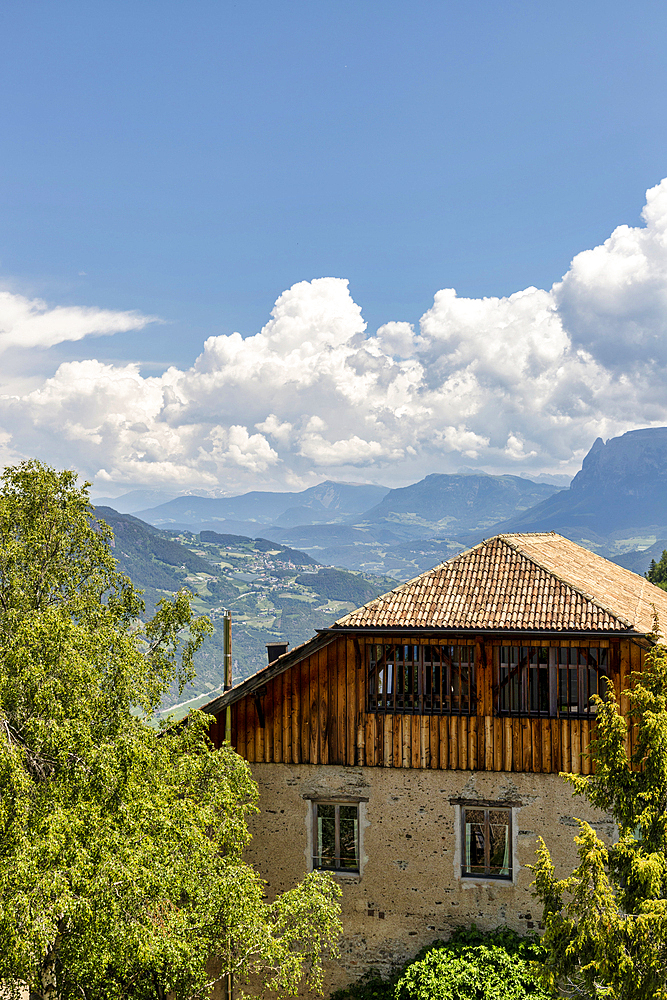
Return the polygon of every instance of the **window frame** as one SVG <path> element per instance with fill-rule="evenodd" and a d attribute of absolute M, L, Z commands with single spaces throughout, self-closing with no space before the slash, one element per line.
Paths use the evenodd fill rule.
<path fill-rule="evenodd" d="M 336 874 L 345 874 L 358 877 L 361 875 L 361 849 L 360 824 L 361 814 L 360 805 L 363 799 L 329 798 L 315 798 L 311 800 L 312 822 L 311 834 L 312 838 L 312 847 L 311 862 L 313 871 L 326 871 Z M 356 832 L 355 847 L 356 867 L 342 866 L 341 861 L 340 830 L 340 807 L 352 807 L 356 809 Z M 318 810 L 319 806 L 334 806 L 334 844 L 335 866 L 321 864 L 321 856 L 322 852 L 318 852 L 319 839 L 318 830 Z"/>
<path fill-rule="evenodd" d="M 489 880 L 512 884 L 515 876 L 514 855 L 514 842 L 513 837 L 514 829 L 513 804 L 505 802 L 477 801 L 459 801 L 460 811 L 459 833 L 460 839 L 460 874 L 462 879 L 471 880 Z M 470 871 L 467 854 L 466 814 L 473 811 L 484 811 L 484 837 L 485 871 Z M 495 873 L 487 869 L 494 867 L 490 863 L 490 830 L 491 824 L 489 818 L 490 812 L 503 812 L 507 814 L 507 822 L 506 845 L 508 865 L 503 867 L 507 869 L 507 874 Z"/>
<path fill-rule="evenodd" d="M 372 713 L 393 714 L 463 716 L 469 717 L 477 715 L 477 684 L 475 644 L 434 642 L 426 644 L 415 642 L 370 642 L 367 647 L 367 710 Z M 437 660 L 433 655 L 433 650 L 439 650 Z M 393 700 L 391 705 L 385 704 L 389 696 Z M 383 693 L 379 690 L 381 683 L 386 687 Z M 465 650 L 465 660 L 461 656 L 461 650 Z M 449 691 L 446 697 L 444 692 L 446 686 Z"/>
<path fill-rule="evenodd" d="M 589 701 L 593 694 L 604 696 L 603 678 L 610 679 L 610 647 L 597 644 L 579 645 L 526 645 L 508 643 L 494 647 L 495 712 L 498 716 L 573 719 L 596 719 L 596 709 Z M 562 707 L 560 695 L 564 672 L 567 685 L 571 685 L 571 674 L 576 670 L 576 708 L 568 710 Z M 592 651 L 596 652 L 596 665 L 581 660 L 590 661 Z M 574 705 L 569 687 L 568 694 L 570 706 Z M 591 682 L 591 673 L 595 676 L 595 691 Z M 576 650 L 576 663 L 569 662 Z M 511 656 L 516 651 L 516 660 Z M 562 663 L 564 657 L 568 662 Z"/>

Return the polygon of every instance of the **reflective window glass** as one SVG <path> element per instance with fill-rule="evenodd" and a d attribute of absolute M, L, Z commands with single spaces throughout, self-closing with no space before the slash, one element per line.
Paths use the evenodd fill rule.
<path fill-rule="evenodd" d="M 359 871 L 359 845 L 358 804 L 349 804 L 325 802 L 313 802 L 313 841 L 314 845 L 313 868 L 335 871 Z"/>

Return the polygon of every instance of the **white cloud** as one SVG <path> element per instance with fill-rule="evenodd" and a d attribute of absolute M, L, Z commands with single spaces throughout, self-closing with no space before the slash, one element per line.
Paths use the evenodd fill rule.
<path fill-rule="evenodd" d="M 227 432 L 224 428 L 217 427 L 212 430 L 209 437 L 212 445 L 210 456 L 215 460 L 219 467 L 223 467 L 227 465 L 236 466 L 254 473 L 262 473 L 270 466 L 278 462 L 278 454 L 273 450 L 264 436 L 260 434 L 250 435 L 245 427 L 241 425 L 232 425 Z"/>
<path fill-rule="evenodd" d="M 409 358 L 414 354 L 416 347 L 414 326 L 410 323 L 392 321 L 385 324 L 378 329 L 375 339 L 379 353 L 399 358 Z"/>
<path fill-rule="evenodd" d="M 293 429 L 292 424 L 287 421 L 281 422 L 275 414 L 270 413 L 266 419 L 262 422 L 255 424 L 255 428 L 274 438 L 280 445 L 287 446 L 291 438 Z"/>
<path fill-rule="evenodd" d="M 647 203 L 642 213 L 646 227 L 619 226 L 602 246 L 582 252 L 575 257 L 569 271 L 553 289 L 553 297 L 561 318 L 574 345 L 583 347 L 597 359 L 614 371 L 625 371 L 628 365 L 641 370 L 656 363 L 664 365 L 667 361 L 667 180 L 647 192 Z"/>
<path fill-rule="evenodd" d="M 378 441 L 362 439 L 356 435 L 344 440 L 330 441 L 318 433 L 308 433 L 303 436 L 299 454 L 309 459 L 314 466 L 338 467 L 343 466 L 365 466 L 382 457 L 387 457 L 383 445 Z M 399 452 L 396 457 L 401 457 Z"/>
<path fill-rule="evenodd" d="M 401 483 L 473 462 L 491 471 L 528 472 L 574 470 L 594 438 L 667 420 L 667 183 L 648 191 L 643 227 L 620 226 L 603 245 L 576 255 L 566 275 L 549 290 L 529 288 L 504 298 L 464 299 L 448 288 L 437 292 L 417 331 L 408 322 L 389 322 L 370 335 L 344 280 L 328 278 L 299 282 L 280 296 L 264 329 L 245 340 L 239 335 L 209 337 L 194 365 L 185 371 L 172 367 L 160 377 L 142 377 L 136 365 L 106 365 L 94 360 L 64 364 L 36 389 L 0 400 L 1 442 L 6 454 L 35 454 L 121 486 L 145 484 L 236 489 L 304 484 L 330 476 Z M 53 310 L 26 301 L 12 304 L 18 318 L 10 330 L 24 329 L 20 343 L 49 343 L 146 323 L 147 317 L 90 310 Z"/>
<path fill-rule="evenodd" d="M 0 291 L 0 353 L 11 347 L 28 348 L 40 347 L 47 348 L 65 341 L 77 341 L 91 335 L 108 335 L 125 331 L 141 329 L 157 318 L 145 316 L 135 311 L 123 312 L 76 306 L 51 308 L 41 299 L 30 299 L 9 291 Z"/>

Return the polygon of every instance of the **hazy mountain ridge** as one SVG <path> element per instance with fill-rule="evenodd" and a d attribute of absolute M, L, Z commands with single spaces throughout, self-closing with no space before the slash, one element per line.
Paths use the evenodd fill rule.
<path fill-rule="evenodd" d="M 157 490 L 133 490 L 117 498 L 107 497 L 96 497 L 92 501 L 96 507 L 107 507 L 119 513 L 126 513 L 133 514 L 144 508 L 154 507 L 168 502 L 176 497 L 176 493 Z"/>
<path fill-rule="evenodd" d="M 370 572 L 387 573 L 407 579 L 456 553 L 464 546 L 463 538 L 471 531 L 492 530 L 494 525 L 509 514 L 528 509 L 534 504 L 558 491 L 557 485 L 543 483 L 537 484 L 519 477 L 464 473 L 455 475 L 433 474 L 410 486 L 389 491 L 378 504 L 347 524 L 303 524 L 284 530 L 277 526 L 265 530 L 270 536 L 309 552 L 322 562 Z"/>
<path fill-rule="evenodd" d="M 393 490 L 380 486 L 339 484 L 328 481 L 298 493 L 254 491 L 240 496 L 214 499 L 191 496 L 178 497 L 166 503 L 138 512 L 137 516 L 158 527 L 211 528 L 215 522 L 219 530 L 232 525 L 269 524 L 276 538 L 278 531 L 309 525 L 344 524 L 363 527 L 385 524 L 393 534 L 385 539 L 397 542 L 410 537 L 426 537 L 438 530 L 459 533 L 490 525 L 532 506 L 557 491 L 559 487 L 546 483 L 536 483 L 520 477 L 465 473 L 455 475 L 434 473 L 417 483 Z"/>
<path fill-rule="evenodd" d="M 484 527 L 497 523 L 518 511 L 529 509 L 558 491 L 558 487 L 552 484 L 538 483 L 512 475 L 495 476 L 467 473 L 462 475 L 431 474 L 413 485 L 392 490 L 373 508 L 365 513 L 364 518 L 367 522 L 400 521 L 405 514 L 441 525 L 456 533 L 478 527 Z"/>
<path fill-rule="evenodd" d="M 667 537 L 667 428 L 647 428 L 632 431 L 604 442 L 598 438 L 583 461 L 581 470 L 574 478 L 569 489 L 560 491 L 528 510 L 497 525 L 497 531 L 557 531 L 603 554 L 614 555 L 632 548 L 647 547 L 661 537 Z"/>
<path fill-rule="evenodd" d="M 231 534 L 254 536 L 258 531 L 271 540 L 307 551 L 320 562 L 378 574 L 395 573 L 406 579 L 427 567 L 421 552 L 408 553 L 402 546 L 414 540 L 438 540 L 438 554 L 445 558 L 461 548 L 461 539 L 471 531 L 488 529 L 504 518 L 524 510 L 558 490 L 557 486 L 514 476 L 492 476 L 481 473 L 466 472 L 452 475 L 435 473 L 410 486 L 391 490 L 385 487 L 338 484 L 328 481 L 297 494 L 256 491 L 234 498 L 181 497 L 139 515 L 157 527 L 179 531 L 211 530 Z"/>
<path fill-rule="evenodd" d="M 137 516 L 159 527 L 167 527 L 173 523 L 186 523 L 195 526 L 207 521 L 255 521 L 262 524 L 272 524 L 282 516 L 296 510 L 308 512 L 311 517 L 323 519 L 330 518 L 334 511 L 336 517 L 361 513 L 378 502 L 388 492 L 388 488 L 369 484 L 351 484 L 326 481 L 315 486 L 299 492 L 254 491 L 234 497 L 211 498 L 196 496 L 181 496 L 152 508 L 137 512 Z"/>

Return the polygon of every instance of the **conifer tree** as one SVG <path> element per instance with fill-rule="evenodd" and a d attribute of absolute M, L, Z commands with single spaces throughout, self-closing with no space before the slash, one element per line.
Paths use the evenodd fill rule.
<path fill-rule="evenodd" d="M 663 550 L 660 560 L 656 563 L 655 559 L 652 559 L 648 570 L 645 575 L 650 582 L 664 590 L 667 590 L 667 550 Z"/>
<path fill-rule="evenodd" d="M 627 694 L 630 708 L 628 718 L 621 713 L 610 683 L 604 699 L 597 696 L 597 733 L 589 750 L 595 773 L 588 775 L 564 775 L 576 794 L 585 797 L 593 806 L 613 816 L 618 828 L 618 843 L 605 845 L 589 824 L 580 820 L 577 838 L 579 865 L 569 877 L 558 879 L 545 842 L 540 838 L 535 877 L 535 894 L 543 903 L 547 954 L 544 973 L 549 984 L 567 995 L 611 998 L 615 1000 L 655 1000 L 667 997 L 667 649 L 658 640 L 658 623 L 656 618 L 654 643 L 646 654 L 644 671 L 633 674 Z"/>

